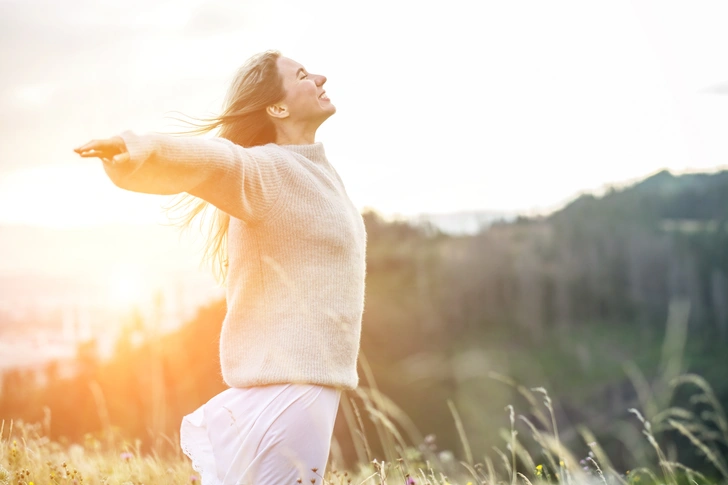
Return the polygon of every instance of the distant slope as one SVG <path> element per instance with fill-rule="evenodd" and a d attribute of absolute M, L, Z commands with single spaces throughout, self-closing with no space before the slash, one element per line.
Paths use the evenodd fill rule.
<path fill-rule="evenodd" d="M 548 217 L 555 222 L 563 222 L 567 220 L 577 220 L 586 224 L 602 222 L 606 220 L 618 218 L 626 222 L 659 223 L 665 219 L 714 221 L 722 221 L 728 219 L 728 171 L 674 175 L 667 170 L 663 170 L 630 187 L 612 190 L 600 198 L 589 195 L 583 195 L 562 209 Z"/>

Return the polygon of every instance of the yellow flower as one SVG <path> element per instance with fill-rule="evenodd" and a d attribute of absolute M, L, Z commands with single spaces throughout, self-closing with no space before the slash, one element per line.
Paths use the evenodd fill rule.
<path fill-rule="evenodd" d="M 34 482 L 31 481 L 31 483 L 30 481 L 28 485 L 35 485 Z"/>
<path fill-rule="evenodd" d="M 559 462 L 559 463 L 561 467 L 565 466 L 563 459 L 562 461 Z"/>
<path fill-rule="evenodd" d="M 539 471 L 541 471 L 543 467 L 544 466 L 540 464 L 536 466 L 536 469 Z"/>

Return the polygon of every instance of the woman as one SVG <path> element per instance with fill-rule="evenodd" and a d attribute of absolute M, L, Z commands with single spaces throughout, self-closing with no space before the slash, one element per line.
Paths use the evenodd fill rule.
<path fill-rule="evenodd" d="M 131 191 L 159 194 L 188 194 L 200 202 L 188 212 L 188 222 L 209 203 L 216 207 L 216 221 L 208 239 L 206 255 L 226 279 L 227 311 L 220 336 L 220 358 L 223 381 L 230 387 L 182 420 L 181 446 L 201 475 L 203 484 L 296 484 L 323 475 L 342 389 L 353 389 L 358 385 L 357 364 L 364 297 L 366 232 L 361 215 L 348 197 L 342 181 L 326 157 L 322 143 L 314 141 L 317 128 L 336 111 L 323 89 L 326 77 L 308 73 L 304 67 L 272 50 L 252 57 L 238 72 L 228 93 L 223 114 L 196 131 L 203 132 L 218 128 L 218 138 L 178 137 L 156 134 L 140 136 L 128 131 L 110 139 L 94 140 L 74 150 L 83 157 L 99 157 L 113 184 Z"/>

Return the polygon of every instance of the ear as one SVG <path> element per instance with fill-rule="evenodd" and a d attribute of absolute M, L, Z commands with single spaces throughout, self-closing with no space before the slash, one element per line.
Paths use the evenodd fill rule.
<path fill-rule="evenodd" d="M 266 108 L 266 111 L 271 117 L 280 119 L 287 118 L 290 114 L 285 104 L 274 104 L 276 105 L 271 105 Z"/>

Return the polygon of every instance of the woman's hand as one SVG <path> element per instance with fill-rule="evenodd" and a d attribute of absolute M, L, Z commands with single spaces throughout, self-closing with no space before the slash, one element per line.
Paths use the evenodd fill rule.
<path fill-rule="evenodd" d="M 97 157 L 106 162 L 115 163 L 121 163 L 129 160 L 129 154 L 123 139 L 119 135 L 108 139 L 93 140 L 73 150 L 83 158 L 93 157 Z"/>

